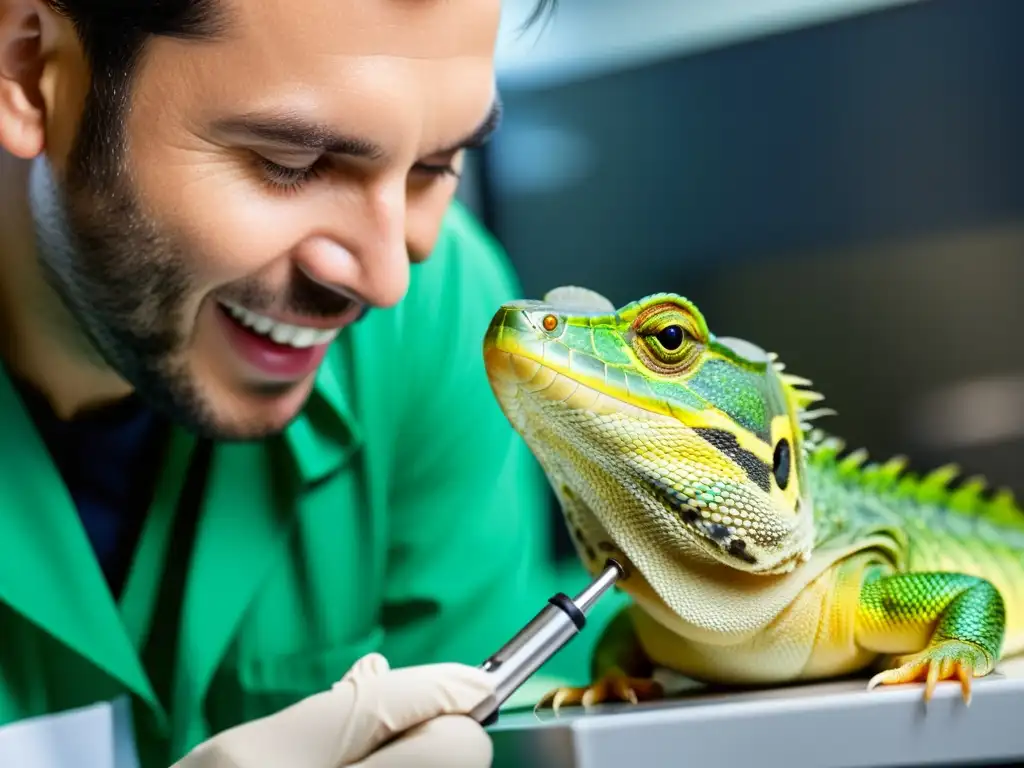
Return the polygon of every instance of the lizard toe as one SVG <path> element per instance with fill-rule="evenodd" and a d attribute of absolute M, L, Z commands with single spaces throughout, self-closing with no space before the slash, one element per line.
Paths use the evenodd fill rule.
<path fill-rule="evenodd" d="M 963 701 L 969 706 L 972 693 L 972 678 L 984 676 L 990 666 L 983 650 L 971 643 L 958 640 L 945 640 L 936 643 L 923 651 L 903 658 L 897 667 L 883 671 L 873 676 L 868 684 L 869 691 L 879 685 L 891 685 L 924 682 L 924 701 L 930 701 L 939 681 L 956 681 L 960 683 Z"/>
<path fill-rule="evenodd" d="M 633 704 L 662 698 L 664 694 L 661 684 L 652 679 L 631 677 L 617 673 L 609 673 L 588 686 L 578 687 L 560 687 L 544 695 L 535 707 L 535 711 L 550 706 L 556 712 L 560 707 L 579 705 L 588 708 L 602 703 L 625 702 Z"/>

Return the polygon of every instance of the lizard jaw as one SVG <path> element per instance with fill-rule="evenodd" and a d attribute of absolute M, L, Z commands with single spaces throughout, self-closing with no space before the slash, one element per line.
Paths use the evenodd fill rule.
<path fill-rule="evenodd" d="M 553 418 L 552 408 L 596 421 L 603 417 L 628 418 L 634 422 L 673 431 L 677 438 L 690 430 L 675 419 L 611 397 L 546 365 L 528 350 L 514 351 L 491 348 L 485 351 L 491 386 L 508 419 L 529 445 L 554 485 L 570 490 L 591 509 L 607 507 L 609 502 L 579 477 L 579 468 L 595 459 L 579 453 L 571 436 L 558 432 L 564 418 Z M 646 509 L 635 516 L 656 525 L 661 547 L 685 559 L 695 559 L 751 574 L 768 575 L 787 573 L 808 557 L 809 547 L 796 547 L 791 555 L 779 557 L 773 553 L 790 551 L 784 540 L 789 532 L 780 529 L 775 540 L 757 540 L 738 518 L 733 522 L 672 487 L 654 468 L 624 461 L 620 455 L 611 462 L 620 476 L 606 487 L 605 493 L 622 493 L 619 513 L 589 514 L 610 524 L 627 508 L 642 504 Z M 600 569 L 612 547 L 629 561 L 626 544 L 601 525 L 601 535 L 581 540 L 580 529 L 566 519 L 587 565 Z M 561 497 L 562 507 L 565 512 L 567 503 Z"/>

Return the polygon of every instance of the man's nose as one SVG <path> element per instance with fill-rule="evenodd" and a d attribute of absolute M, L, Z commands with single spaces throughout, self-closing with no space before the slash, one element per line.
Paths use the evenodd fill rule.
<path fill-rule="evenodd" d="M 327 288 L 335 288 L 340 294 L 353 295 L 374 306 L 391 307 L 404 297 L 409 285 L 410 267 L 405 235 L 405 187 L 366 195 L 360 205 L 348 205 L 337 214 L 338 218 L 322 227 L 318 233 L 307 238 L 295 249 L 294 258 L 297 265 L 308 276 Z"/>

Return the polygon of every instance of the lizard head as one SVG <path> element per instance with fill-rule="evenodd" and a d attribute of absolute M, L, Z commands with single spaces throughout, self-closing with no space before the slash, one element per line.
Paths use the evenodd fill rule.
<path fill-rule="evenodd" d="M 538 459 L 561 502 L 581 555 L 595 567 L 614 551 L 642 571 L 645 557 L 652 547 L 675 560 L 760 574 L 786 572 L 808 557 L 814 536 L 812 510 L 805 496 L 803 447 L 806 406 L 821 397 L 800 387 L 809 383 L 785 374 L 774 356 L 746 341 L 714 337 L 696 305 L 680 296 L 662 292 L 616 309 L 607 299 L 584 289 L 568 287 L 550 292 L 542 301 L 513 301 L 497 310 L 484 339 L 484 358 L 491 386 L 505 414 Z"/>

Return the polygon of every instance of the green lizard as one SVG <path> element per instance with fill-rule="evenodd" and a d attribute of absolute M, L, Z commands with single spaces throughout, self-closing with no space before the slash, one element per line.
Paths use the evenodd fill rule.
<path fill-rule="evenodd" d="M 986 495 L 984 481 L 972 477 L 955 487 L 956 468 L 948 465 L 920 477 L 909 472 L 902 456 L 878 464 L 813 426 L 814 418 L 835 412 L 815 406 L 822 398 L 807 381 L 787 373 L 777 357 L 744 340 L 715 337 L 695 304 L 675 294 L 656 294 L 616 309 L 607 299 L 581 288 L 566 287 L 550 292 L 543 301 L 515 301 L 497 310 L 483 342 L 486 367 L 497 401 L 547 473 L 583 563 L 593 575 L 613 556 L 629 571 L 621 586 L 631 603 L 605 630 L 594 653 L 592 685 L 551 691 L 541 705 L 641 700 L 664 695 L 651 673 L 660 666 L 700 682 L 765 686 L 875 671 L 867 687 L 923 681 L 926 701 L 940 680 L 959 680 L 965 702 L 970 703 L 972 677 L 988 675 L 1000 658 L 1024 650 L 1024 517 L 1008 490 Z"/>

